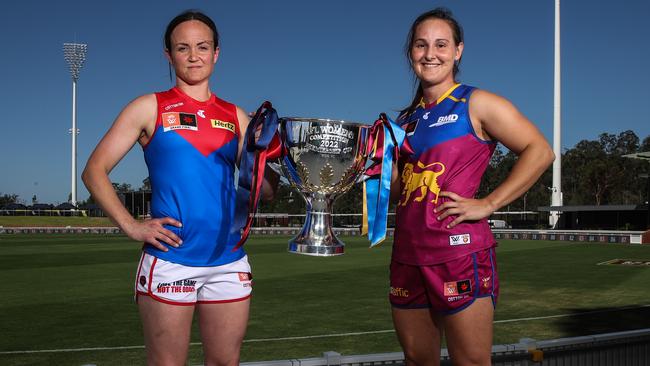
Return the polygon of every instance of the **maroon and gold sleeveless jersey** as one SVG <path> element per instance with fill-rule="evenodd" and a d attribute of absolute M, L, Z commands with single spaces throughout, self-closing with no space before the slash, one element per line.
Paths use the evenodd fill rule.
<path fill-rule="evenodd" d="M 435 103 L 427 106 L 421 105 L 409 117 L 399 116 L 398 123 L 406 130 L 408 142 L 414 150 L 413 154 L 400 163 L 401 193 L 396 212 L 396 226 L 392 260 L 405 264 L 426 265 L 443 263 L 495 245 L 495 241 L 486 219 L 475 221 L 465 221 L 450 229 L 446 227 L 456 216 L 452 215 L 441 221 L 436 220 L 440 213 L 434 213 L 433 209 L 448 200 L 438 196 L 441 191 L 450 191 L 464 197 L 474 197 L 496 146 L 494 142 L 481 140 L 475 133 L 469 115 L 469 104 L 473 87 L 456 84 Z"/>

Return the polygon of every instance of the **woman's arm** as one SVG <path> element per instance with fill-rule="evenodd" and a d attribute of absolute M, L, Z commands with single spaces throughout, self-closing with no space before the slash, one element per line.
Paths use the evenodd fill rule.
<path fill-rule="evenodd" d="M 495 211 L 511 202 L 523 194 L 533 185 L 552 162 L 555 158 L 552 150 L 544 137 L 537 128 L 508 101 L 500 96 L 481 90 L 477 90 L 472 94 L 469 108 L 470 116 L 478 136 L 496 140 L 518 155 L 518 159 L 510 173 L 504 181 L 485 197 L 478 199 L 462 197 L 453 192 L 440 192 L 440 196 L 451 198 L 452 200 L 444 203 L 434 210 L 440 214 L 438 218 L 440 221 L 450 215 L 458 216 L 447 227 L 452 227 L 465 220 L 478 220 L 489 216 Z"/>
<path fill-rule="evenodd" d="M 109 179 L 108 175 L 117 164 L 128 152 L 139 139 L 146 139 L 151 136 L 154 130 L 157 111 L 157 104 L 155 95 L 151 94 L 137 98 L 124 108 L 111 127 L 99 143 L 91 155 L 82 174 L 82 180 L 95 200 L 102 208 L 116 225 L 132 239 L 148 243 L 162 250 L 167 251 L 167 249 L 160 241 L 176 247 L 181 243 L 180 238 L 170 231 L 164 228 L 162 224 L 168 224 L 180 227 L 181 223 L 171 218 L 165 218 L 149 220 L 142 222 L 136 221 L 121 203 Z"/>

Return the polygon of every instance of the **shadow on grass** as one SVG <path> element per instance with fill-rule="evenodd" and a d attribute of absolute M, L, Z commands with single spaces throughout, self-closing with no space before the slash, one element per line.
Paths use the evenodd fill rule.
<path fill-rule="evenodd" d="M 633 330 L 637 329 L 650 328 L 650 306 L 643 304 L 620 307 L 587 308 L 573 309 L 566 309 L 567 313 L 573 313 L 573 316 L 558 319 L 557 323 L 567 337 L 583 336 L 587 335 L 618 332 Z"/>

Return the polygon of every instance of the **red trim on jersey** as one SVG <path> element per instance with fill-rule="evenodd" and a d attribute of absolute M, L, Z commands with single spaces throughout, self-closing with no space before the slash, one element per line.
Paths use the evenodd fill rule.
<path fill-rule="evenodd" d="M 154 131 L 145 145 L 142 145 L 142 149 L 145 150 L 157 134 L 157 130 L 163 126 L 162 119 L 162 114 L 169 112 L 163 109 L 164 105 L 175 99 L 176 103 L 182 102 L 182 105 L 167 105 L 173 107 L 170 111 L 178 110 L 180 112 L 194 114 L 194 112 L 188 111 L 188 105 L 212 110 L 211 114 L 219 116 L 229 122 L 232 118 L 234 126 L 234 139 L 238 141 L 241 134 L 237 110 L 237 106 L 216 96 L 214 93 L 210 92 L 210 97 L 205 101 L 199 101 L 186 94 L 176 86 L 169 90 L 155 93 L 156 103 L 156 118 L 154 127 Z M 188 134 L 184 131 L 178 130 L 177 133 L 205 155 L 209 155 L 221 146 L 225 145 L 228 141 L 223 140 L 221 144 L 206 146 L 204 142 L 194 138 L 192 133 Z M 209 127 L 206 131 L 212 131 Z M 197 121 L 197 126 L 199 126 L 199 122 Z M 208 117 L 208 123 L 210 118 Z"/>

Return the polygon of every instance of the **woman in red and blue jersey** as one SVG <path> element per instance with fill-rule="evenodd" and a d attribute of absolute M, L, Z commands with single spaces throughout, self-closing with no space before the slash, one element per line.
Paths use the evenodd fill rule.
<path fill-rule="evenodd" d="M 419 365 L 439 365 L 441 339 L 444 333 L 450 355 L 455 365 L 490 365 L 493 316 L 499 289 L 495 251 L 496 244 L 486 219 L 496 210 L 514 200 L 529 189 L 554 159 L 551 148 L 536 127 L 507 100 L 497 95 L 456 81 L 464 46 L 462 28 L 447 9 L 437 8 L 419 16 L 411 26 L 405 52 L 419 83 L 413 102 L 398 116 L 398 123 L 405 129 L 413 154 L 401 159 L 393 177 L 392 197 L 397 202 L 396 227 L 390 273 L 390 299 L 394 324 L 408 364 Z M 474 198 L 483 175 L 498 141 L 520 157 L 508 177 L 486 197 Z"/>
<path fill-rule="evenodd" d="M 248 319 L 252 279 L 250 267 L 244 249 L 235 247 L 240 238 L 239 230 L 233 230 L 236 189 L 233 177 L 243 146 L 243 134 L 249 123 L 247 115 L 242 109 L 217 97 L 210 89 L 209 80 L 219 55 L 219 36 L 214 22 L 202 12 L 187 11 L 174 18 L 167 27 L 164 39 L 165 53 L 176 74 L 176 84 L 171 90 L 139 96 L 124 108 L 90 157 L 83 174 L 83 180 L 94 198 L 109 216 L 130 238 L 145 243 L 135 282 L 135 293 L 143 325 L 148 364 L 163 365 L 184 365 L 187 357 L 193 313 L 197 309 L 206 365 L 237 365 Z M 142 145 L 152 187 L 151 220 L 136 221 L 119 201 L 107 176 L 137 141 Z M 273 193 L 272 185 L 265 181 L 262 197 L 269 200 Z"/>

